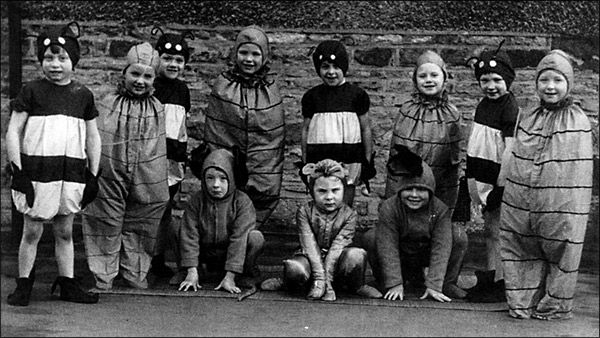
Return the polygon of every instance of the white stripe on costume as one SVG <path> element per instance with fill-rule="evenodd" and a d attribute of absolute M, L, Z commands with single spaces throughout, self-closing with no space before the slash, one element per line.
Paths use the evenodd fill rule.
<path fill-rule="evenodd" d="M 337 112 L 333 113 L 325 112 L 323 113 L 317 113 L 312 117 L 308 131 L 307 142 L 310 144 L 356 144 L 362 142 L 360 123 L 356 112 Z"/>
<path fill-rule="evenodd" d="M 502 156 L 505 146 L 504 139 L 501 131 L 473 121 L 472 129 L 468 144 L 467 155 L 474 158 L 478 158 L 488 160 L 500 164 L 502 160 Z"/>
<path fill-rule="evenodd" d="M 86 124 L 83 119 L 71 117 L 64 115 L 54 115 L 52 116 L 29 116 L 24 133 L 21 152 L 27 155 L 34 156 L 64 156 L 83 159 L 86 158 L 85 150 L 86 130 Z"/>
<path fill-rule="evenodd" d="M 176 140 L 180 142 L 187 142 L 188 138 L 187 133 L 187 129 L 185 128 L 185 124 L 186 112 L 184 107 L 180 105 L 176 105 L 168 103 L 164 105 L 166 120 L 166 137 L 170 139 Z"/>

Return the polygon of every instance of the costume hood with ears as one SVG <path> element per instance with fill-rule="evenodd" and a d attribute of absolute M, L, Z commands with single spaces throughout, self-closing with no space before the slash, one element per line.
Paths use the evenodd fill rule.
<path fill-rule="evenodd" d="M 159 56 L 165 53 L 173 55 L 181 55 L 184 57 L 185 63 L 188 63 L 190 54 L 189 48 L 185 40 L 186 37 L 190 37 L 193 41 L 195 37 L 191 31 L 187 31 L 182 34 L 165 33 L 158 27 L 154 27 L 151 32 L 152 35 L 156 35 L 159 31 L 163 34 L 159 38 L 156 44 L 155 48 L 158 52 Z"/>
<path fill-rule="evenodd" d="M 536 68 L 536 83 L 537 85 L 537 80 L 542 73 L 547 70 L 552 70 L 556 71 L 560 73 L 567 79 L 568 85 L 567 93 L 570 93 L 574 85 L 574 71 L 569 57 L 564 51 L 557 49 L 552 50 L 546 54 L 539 63 Z"/>
<path fill-rule="evenodd" d="M 395 148 L 397 152 L 393 157 L 389 159 L 387 167 L 388 171 L 393 175 L 399 177 L 398 181 L 397 192 L 398 194 L 404 190 L 415 187 L 426 189 L 430 192 L 430 196 L 434 195 L 436 184 L 434 175 L 429 165 L 423 161 L 420 157 L 412 152 L 406 147 L 402 145 L 396 145 Z"/>
<path fill-rule="evenodd" d="M 270 47 L 267 36 L 264 30 L 258 26 L 252 25 L 245 28 L 239 32 L 236 38 L 234 50 L 236 54 L 238 50 L 242 45 L 250 43 L 255 45 L 259 47 L 263 55 L 263 62 L 261 65 L 261 67 L 267 64 L 270 59 Z"/>
<path fill-rule="evenodd" d="M 333 160 L 329 159 L 325 159 L 320 161 L 315 164 L 311 163 L 306 164 L 302 169 L 302 174 L 308 177 L 308 182 L 310 195 L 314 197 L 314 185 L 316 181 L 319 177 L 328 177 L 332 176 L 340 179 L 345 187 L 347 182 L 346 178 L 348 174 L 348 170 L 343 164 Z"/>
<path fill-rule="evenodd" d="M 349 58 L 346 49 L 345 45 L 340 41 L 331 40 L 327 40 L 320 43 L 315 50 L 312 56 L 316 72 L 320 75 L 320 68 L 323 62 L 327 61 L 334 64 L 341 69 L 345 77 L 349 67 Z"/>
<path fill-rule="evenodd" d="M 64 48 L 72 62 L 73 70 L 80 59 L 80 46 L 77 39 L 80 37 L 80 29 L 79 24 L 75 21 L 74 21 L 62 27 L 52 28 L 45 31 L 40 34 L 37 39 L 37 57 L 40 63 L 42 63 L 46 49 L 53 44 Z"/>
<path fill-rule="evenodd" d="M 448 75 L 446 65 L 444 61 L 440 55 L 431 50 L 427 50 L 418 57 L 413 73 L 413 83 L 416 84 L 417 71 L 420 66 L 427 63 L 431 63 L 437 65 L 442 70 L 444 77 L 444 81 L 447 81 Z"/>
<path fill-rule="evenodd" d="M 509 89 L 516 76 L 511 60 L 507 53 L 504 51 L 500 50 L 505 40 L 503 40 L 494 53 L 489 52 L 484 50 L 478 57 L 470 58 L 466 63 L 471 64 L 474 69 L 476 79 L 479 81 L 482 75 L 490 73 L 495 73 L 501 76 L 505 81 L 507 89 Z"/>

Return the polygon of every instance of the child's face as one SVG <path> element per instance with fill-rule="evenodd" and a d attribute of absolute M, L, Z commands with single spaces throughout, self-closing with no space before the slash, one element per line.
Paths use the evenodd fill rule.
<path fill-rule="evenodd" d="M 422 94 L 430 96 L 434 96 L 438 94 L 442 91 L 444 84 L 444 73 L 440 67 L 432 63 L 425 63 L 418 67 L 416 75 L 416 84 L 417 88 Z"/>
<path fill-rule="evenodd" d="M 61 47 L 52 45 L 46 48 L 42 62 L 42 69 L 45 76 L 49 80 L 58 85 L 66 85 L 70 83 L 73 72 L 73 67 L 71 59 L 65 49 Z M 52 50 L 54 47 L 58 49 L 58 53 L 53 53 Z"/>
<path fill-rule="evenodd" d="M 168 79 L 175 79 L 179 77 L 183 72 L 185 64 L 185 59 L 182 55 L 178 55 L 163 53 L 160 57 L 160 61 L 157 73 L 157 76 Z"/>
<path fill-rule="evenodd" d="M 321 210 L 325 210 L 328 212 L 332 212 L 340 208 L 343 202 L 344 188 L 342 180 L 337 177 L 331 176 L 326 177 L 320 177 L 316 179 L 313 189 L 315 203 Z"/>
<path fill-rule="evenodd" d="M 408 189 L 402 190 L 400 193 L 401 202 L 411 210 L 417 210 L 425 206 L 429 203 L 429 191 L 425 189 L 416 187 L 413 187 Z"/>
<path fill-rule="evenodd" d="M 145 95 L 151 91 L 155 77 L 155 72 L 153 67 L 137 63 L 129 65 L 125 73 L 125 88 L 131 93 L 136 96 L 141 96 Z"/>
<path fill-rule="evenodd" d="M 507 87 L 503 77 L 498 74 L 494 73 L 488 73 L 482 75 L 479 80 L 479 84 L 483 94 L 488 98 L 494 100 L 503 96 L 508 93 Z"/>
<path fill-rule="evenodd" d="M 568 90 L 568 83 L 565 77 L 560 73 L 553 70 L 546 70 L 539 76 L 536 84 L 538 94 L 541 100 L 547 103 L 556 103 L 560 101 L 566 97 Z"/>
<path fill-rule="evenodd" d="M 208 168 L 205 173 L 205 177 L 206 185 L 208 192 L 210 196 L 216 199 L 220 199 L 224 197 L 227 193 L 229 188 L 229 183 L 227 175 L 223 171 L 216 168 Z"/>
<path fill-rule="evenodd" d="M 333 63 L 326 61 L 324 61 L 321 65 L 319 69 L 319 75 L 324 83 L 329 86 L 338 86 L 344 83 L 345 78 L 342 69 Z"/>
<path fill-rule="evenodd" d="M 241 71 L 247 74 L 251 75 L 257 72 L 262 67 L 263 63 L 263 55 L 261 49 L 257 45 L 250 43 L 242 44 L 237 51 L 236 61 L 237 65 Z"/>

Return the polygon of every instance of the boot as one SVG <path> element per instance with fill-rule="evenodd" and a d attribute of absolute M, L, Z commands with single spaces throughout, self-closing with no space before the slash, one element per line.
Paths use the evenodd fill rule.
<path fill-rule="evenodd" d="M 151 262 L 151 267 L 150 272 L 151 272 L 158 277 L 165 278 L 170 278 L 174 276 L 176 274 L 167 266 L 166 266 L 163 253 L 158 255 L 154 256 Z"/>
<path fill-rule="evenodd" d="M 477 284 L 472 287 L 466 290 L 469 293 L 477 293 L 483 289 L 487 289 L 493 286 L 494 282 L 495 270 L 484 271 L 479 270 L 474 272 L 477 278 Z"/>
<path fill-rule="evenodd" d="M 18 306 L 29 306 L 30 297 L 34 280 L 35 279 L 23 277 L 21 278 L 16 278 L 17 287 L 15 291 L 7 297 L 7 301 L 9 305 Z"/>
<path fill-rule="evenodd" d="M 52 286 L 51 290 L 51 294 L 53 294 L 55 290 L 57 285 L 60 286 L 60 300 L 68 301 L 78 303 L 97 303 L 99 299 L 99 294 L 95 293 L 87 292 L 82 290 L 78 282 L 73 278 L 59 276 L 55 281 Z"/>

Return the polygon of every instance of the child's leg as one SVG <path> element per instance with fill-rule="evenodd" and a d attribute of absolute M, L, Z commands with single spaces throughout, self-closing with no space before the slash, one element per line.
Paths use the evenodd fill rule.
<path fill-rule="evenodd" d="M 381 274 L 381 270 L 376 249 L 375 240 L 375 229 L 370 229 L 366 232 L 365 232 L 362 238 L 362 248 L 366 249 L 367 255 L 367 259 L 372 271 L 373 276 L 375 280 L 377 287 L 383 289 L 383 282 Z"/>
<path fill-rule="evenodd" d="M 495 271 L 494 282 L 503 279 L 503 271 L 502 262 L 500 258 L 499 233 L 500 218 L 500 206 L 494 210 L 485 212 L 484 215 L 484 225 L 486 249 L 487 271 Z"/>
<path fill-rule="evenodd" d="M 253 277 L 259 277 L 260 273 L 257 264 L 257 260 L 262 254 L 264 250 L 265 244 L 265 240 L 263 235 L 260 231 L 256 230 L 251 230 L 248 236 L 246 254 L 246 259 L 244 263 L 244 274 Z"/>
<path fill-rule="evenodd" d="M 24 278 L 28 278 L 29 277 L 34 265 L 37 253 L 37 247 L 43 233 L 43 221 L 34 220 L 34 219 L 24 214 L 23 232 L 19 248 L 18 260 L 19 270 L 19 277 Z"/>
<path fill-rule="evenodd" d="M 467 292 L 461 289 L 457 286 L 458 279 L 463 263 L 464 258 L 466 254 L 468 245 L 468 237 L 462 225 L 453 222 L 452 227 L 452 248 L 443 285 L 443 293 L 452 298 L 466 298 Z"/>
<path fill-rule="evenodd" d="M 283 270 L 284 278 L 284 285 L 289 289 L 294 289 L 299 288 L 305 286 L 310 279 L 311 275 L 311 269 L 309 259 L 302 255 L 296 255 L 291 258 L 284 261 L 284 272 Z"/>
<path fill-rule="evenodd" d="M 355 293 L 364 283 L 364 276 L 366 268 L 367 258 L 367 253 L 364 249 L 355 247 L 351 247 L 347 248 L 344 248 L 338 260 L 334 277 L 334 284 L 337 286 L 342 286 Z"/>
<path fill-rule="evenodd" d="M 72 234 L 72 229 L 74 214 L 68 215 L 58 215 L 54 217 L 53 227 L 53 231 L 55 239 L 55 255 L 57 262 L 59 276 L 73 278 L 74 274 L 74 248 Z"/>

